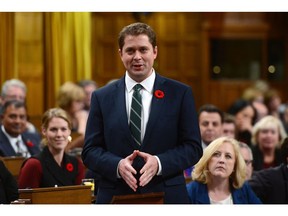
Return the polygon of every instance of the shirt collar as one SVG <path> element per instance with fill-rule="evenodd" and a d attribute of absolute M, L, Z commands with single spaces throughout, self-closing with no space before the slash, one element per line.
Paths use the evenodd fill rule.
<path fill-rule="evenodd" d="M 140 83 L 146 91 L 150 92 L 152 94 L 154 82 L 155 82 L 156 75 L 154 69 L 152 69 L 152 71 L 151 75 L 141 82 Z M 138 83 L 135 81 L 129 76 L 127 70 L 126 72 L 125 81 L 127 90 L 128 92 L 132 91 L 133 87 Z"/>
<path fill-rule="evenodd" d="M 21 140 L 21 135 L 20 133 L 17 137 L 13 137 L 9 135 L 5 129 L 4 125 L 2 125 L 1 128 L 3 132 L 7 137 L 10 142 L 11 143 L 15 142 L 19 140 Z"/>

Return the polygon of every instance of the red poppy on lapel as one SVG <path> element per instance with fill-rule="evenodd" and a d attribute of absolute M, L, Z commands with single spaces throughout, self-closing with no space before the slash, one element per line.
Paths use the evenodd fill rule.
<path fill-rule="evenodd" d="M 33 147 L 34 145 L 32 141 L 28 140 L 26 143 L 27 146 L 29 147 Z"/>
<path fill-rule="evenodd" d="M 164 97 L 164 92 L 160 90 L 156 90 L 154 93 L 155 97 L 159 99 L 165 98 Z"/>
<path fill-rule="evenodd" d="M 69 163 L 66 165 L 66 169 L 70 172 L 72 172 L 74 168 L 72 164 L 70 163 Z"/>

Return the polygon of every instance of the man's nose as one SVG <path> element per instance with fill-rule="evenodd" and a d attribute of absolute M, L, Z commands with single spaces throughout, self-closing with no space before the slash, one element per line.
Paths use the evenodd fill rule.
<path fill-rule="evenodd" d="M 21 117 L 16 117 L 15 120 L 16 123 L 19 123 L 23 121 Z"/>
<path fill-rule="evenodd" d="M 141 59 L 141 52 L 137 51 L 136 50 L 134 57 L 134 59 Z"/>

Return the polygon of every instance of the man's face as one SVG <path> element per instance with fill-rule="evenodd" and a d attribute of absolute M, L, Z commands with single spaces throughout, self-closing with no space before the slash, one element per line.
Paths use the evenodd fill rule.
<path fill-rule="evenodd" d="M 91 84 L 92 85 L 88 85 L 84 87 L 85 95 L 86 95 L 85 102 L 87 107 L 90 107 L 90 104 L 93 91 L 97 90 L 96 89 L 96 86 L 95 86 Z"/>
<path fill-rule="evenodd" d="M 224 122 L 222 126 L 222 135 L 225 136 L 232 138 L 235 138 L 236 130 L 236 126 L 235 124 L 231 122 L 232 123 L 228 122 Z"/>
<path fill-rule="evenodd" d="M 219 114 L 215 112 L 216 113 L 212 113 L 204 111 L 205 112 L 201 112 L 199 116 L 199 123 L 200 131 L 203 142 L 207 145 L 208 145 L 215 139 L 221 136 L 222 134 L 222 127 L 221 118 Z"/>
<path fill-rule="evenodd" d="M 16 86 L 10 86 L 7 91 L 7 93 L 5 97 L 6 98 L 2 98 L 2 104 L 3 104 L 7 101 L 13 100 L 17 100 L 23 102 L 25 102 L 26 96 L 26 95 L 22 88 L 20 88 Z"/>
<path fill-rule="evenodd" d="M 3 113 L 2 118 L 2 123 L 6 131 L 9 135 L 13 137 L 17 137 L 20 133 L 21 135 L 25 130 L 26 129 L 27 117 L 26 109 L 23 107 L 17 108 L 13 105 L 10 105 L 12 106 L 7 107 L 6 111 Z"/>
<path fill-rule="evenodd" d="M 131 78 L 136 81 L 139 82 L 143 81 L 145 79 L 150 76 L 154 62 L 157 56 L 157 47 L 153 48 L 152 44 L 150 43 L 147 35 L 141 34 L 143 35 L 134 36 L 130 35 L 126 36 L 122 50 L 118 50 L 122 61 Z"/>
<path fill-rule="evenodd" d="M 240 150 L 242 156 L 245 162 L 246 166 L 246 180 L 249 180 L 251 178 L 253 170 L 253 166 L 252 163 L 253 161 L 250 153 L 248 149 L 243 147 L 241 147 Z"/>

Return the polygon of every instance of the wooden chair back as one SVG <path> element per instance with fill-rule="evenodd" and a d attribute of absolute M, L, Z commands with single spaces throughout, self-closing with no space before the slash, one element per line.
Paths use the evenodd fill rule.
<path fill-rule="evenodd" d="M 10 172 L 15 178 L 17 181 L 19 174 L 23 161 L 27 158 L 22 157 L 18 157 L 18 156 L 16 157 L 0 157 L 0 160 L 2 160 L 7 168 Z"/>

